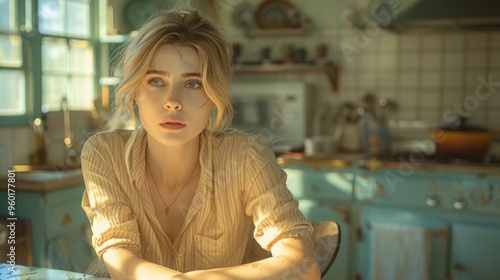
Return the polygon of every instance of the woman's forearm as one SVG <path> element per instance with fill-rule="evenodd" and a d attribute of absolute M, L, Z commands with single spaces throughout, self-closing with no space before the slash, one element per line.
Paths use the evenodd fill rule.
<path fill-rule="evenodd" d="M 320 279 L 320 275 L 319 266 L 316 259 L 311 241 L 303 237 L 296 237 L 292 238 L 286 238 L 277 242 L 271 249 L 273 257 L 242 265 L 230 267 L 196 271 L 189 272 L 175 276 L 173 279 L 191 280 L 196 279 L 213 279 L 222 280 L 226 279 L 230 280 L 261 279 L 306 280 L 315 280 Z"/>
<path fill-rule="evenodd" d="M 110 249 L 103 254 L 103 259 L 110 275 L 112 279 L 123 280 L 147 279 L 149 280 L 160 279 L 164 280 L 169 279 L 174 276 L 180 274 L 180 272 L 173 270 L 157 264 L 146 261 L 139 257 L 138 256 L 138 251 L 127 247 L 128 248 L 122 248 Z"/>
<path fill-rule="evenodd" d="M 320 279 L 319 270 L 315 259 L 310 258 L 306 258 L 302 260 L 296 260 L 292 261 L 280 256 L 278 257 L 273 257 L 255 262 L 237 266 L 197 271 L 193 271 L 178 275 L 172 278 L 178 280 L 210 279 L 225 280 L 236 280 L 257 279 L 266 280 L 264 279 L 303 280 L 315 280 Z"/>

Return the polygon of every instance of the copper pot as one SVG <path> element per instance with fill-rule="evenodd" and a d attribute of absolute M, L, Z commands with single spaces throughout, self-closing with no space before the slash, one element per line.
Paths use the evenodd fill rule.
<path fill-rule="evenodd" d="M 465 124 L 466 120 L 465 118 L 460 118 L 459 123 L 454 125 L 435 128 L 433 129 L 429 129 L 436 147 L 436 152 L 439 154 L 460 157 L 465 157 L 482 158 L 488 153 L 493 136 L 500 131 L 489 130 L 478 126 L 469 125 Z"/>

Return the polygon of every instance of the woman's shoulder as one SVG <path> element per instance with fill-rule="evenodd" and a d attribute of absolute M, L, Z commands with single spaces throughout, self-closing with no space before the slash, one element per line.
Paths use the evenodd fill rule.
<path fill-rule="evenodd" d="M 86 141 L 84 145 L 84 149 L 90 149 L 88 148 L 97 149 L 107 149 L 111 147 L 116 148 L 123 146 L 123 148 L 132 135 L 133 131 L 129 130 L 114 130 L 112 131 L 101 131 L 94 134 Z"/>
<path fill-rule="evenodd" d="M 235 148 L 239 150 L 240 154 L 259 154 L 263 156 L 273 152 L 269 144 L 261 136 L 233 129 L 229 129 L 217 135 L 219 141 L 218 147 L 223 151 L 228 152 L 228 149 Z"/>

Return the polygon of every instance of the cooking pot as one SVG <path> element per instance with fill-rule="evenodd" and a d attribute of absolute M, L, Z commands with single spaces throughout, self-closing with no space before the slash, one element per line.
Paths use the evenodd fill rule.
<path fill-rule="evenodd" d="M 433 129 L 429 129 L 436 147 L 436 153 L 446 155 L 457 157 L 476 158 L 482 158 L 488 153 L 493 136 L 500 131 L 489 130 L 485 128 L 478 126 L 466 124 L 467 118 L 463 117 L 460 117 L 458 123 L 435 128 Z"/>

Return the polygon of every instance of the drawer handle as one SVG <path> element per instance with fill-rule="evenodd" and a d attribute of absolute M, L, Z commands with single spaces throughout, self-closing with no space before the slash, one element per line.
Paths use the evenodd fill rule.
<path fill-rule="evenodd" d="M 62 225 L 65 226 L 65 227 L 70 225 L 71 223 L 71 216 L 67 213 L 63 215 L 62 220 Z"/>

